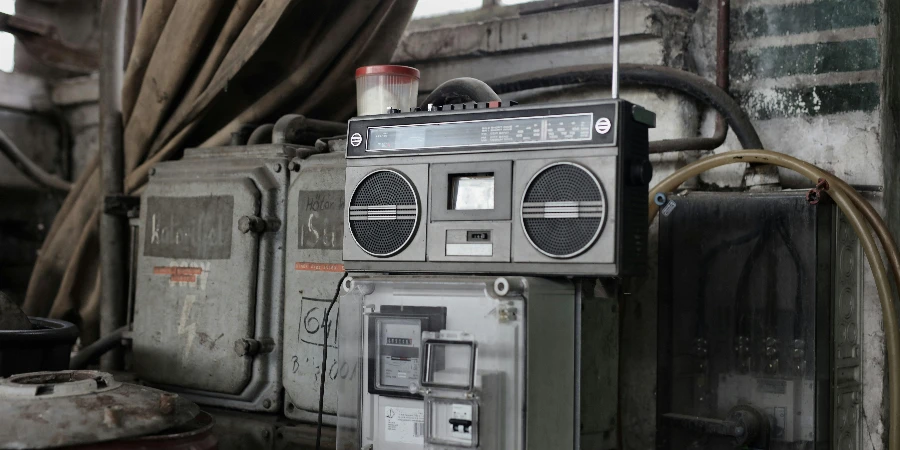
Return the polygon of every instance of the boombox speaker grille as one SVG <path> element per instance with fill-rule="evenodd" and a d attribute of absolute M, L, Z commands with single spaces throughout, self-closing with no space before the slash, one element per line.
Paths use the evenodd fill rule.
<path fill-rule="evenodd" d="M 521 210 L 522 222 L 525 234 L 532 245 L 543 254 L 555 258 L 571 258 L 584 252 L 597 240 L 604 224 L 606 204 L 602 187 L 594 175 L 588 169 L 576 164 L 563 162 L 553 164 L 544 168 L 535 175 L 526 187 Z"/>
<path fill-rule="evenodd" d="M 349 223 L 351 234 L 356 243 L 368 254 L 379 257 L 389 257 L 403 250 L 413 237 L 419 221 L 418 199 L 414 188 L 404 175 L 392 170 L 379 170 L 369 174 L 359 182 L 352 195 L 349 205 Z"/>

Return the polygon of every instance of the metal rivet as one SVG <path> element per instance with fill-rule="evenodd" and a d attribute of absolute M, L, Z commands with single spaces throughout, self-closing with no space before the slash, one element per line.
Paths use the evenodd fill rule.
<path fill-rule="evenodd" d="M 270 400 L 266 399 L 263 403 L 263 407 L 266 409 L 268 409 L 271 407 L 272 403 Z"/>

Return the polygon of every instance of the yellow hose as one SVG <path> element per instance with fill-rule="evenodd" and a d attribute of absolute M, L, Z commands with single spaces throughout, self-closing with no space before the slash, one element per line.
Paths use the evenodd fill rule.
<path fill-rule="evenodd" d="M 875 279 L 882 310 L 886 342 L 889 384 L 889 428 L 888 432 L 889 450 L 900 450 L 900 400 L 900 336 L 889 278 L 876 244 L 866 223 L 870 224 L 880 239 L 897 282 L 900 283 L 900 259 L 895 241 L 880 216 L 854 189 L 841 180 L 813 165 L 781 153 L 764 150 L 743 150 L 730 152 L 705 158 L 688 165 L 666 178 L 650 191 L 649 202 L 649 214 L 651 222 L 659 210 L 653 199 L 657 193 L 671 192 L 686 181 L 714 168 L 729 164 L 744 163 L 758 163 L 774 165 L 795 171 L 815 183 L 821 178 L 827 179 L 830 185 L 828 192 L 844 213 L 860 240 Z"/>

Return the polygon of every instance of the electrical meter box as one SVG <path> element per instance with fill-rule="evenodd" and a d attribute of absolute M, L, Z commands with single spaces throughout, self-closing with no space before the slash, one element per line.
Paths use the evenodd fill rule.
<path fill-rule="evenodd" d="M 658 409 L 658 449 L 702 448 L 707 449 L 757 448 L 766 449 L 860 448 L 861 352 L 862 253 L 852 228 L 830 201 L 810 206 L 803 191 L 760 194 L 734 193 L 694 193 L 670 198 L 674 207 L 660 217 Z"/>
<path fill-rule="evenodd" d="M 323 345 L 329 345 L 329 359 L 325 363 L 328 376 L 323 406 L 323 422 L 333 426 L 335 421 L 337 395 L 334 389 L 334 380 L 342 374 L 346 377 L 348 369 L 339 367 L 337 362 L 339 337 L 336 324 L 338 305 L 334 306 L 329 318 L 324 317 L 329 305 L 336 293 L 344 270 L 341 258 L 344 228 L 343 218 L 344 200 L 345 159 L 343 154 L 346 139 L 327 140 L 329 152 L 310 156 L 304 159 L 297 157 L 291 162 L 292 178 L 288 196 L 288 214 L 285 268 L 285 329 L 282 367 L 285 396 L 284 414 L 289 418 L 311 422 L 317 420 Z M 327 321 L 331 323 L 327 340 L 324 335 L 324 325 Z"/>
<path fill-rule="evenodd" d="M 135 371 L 141 378 L 164 389 L 178 392 L 201 404 L 259 411 L 278 411 L 281 406 L 281 349 L 284 302 L 284 256 L 288 161 L 295 147 L 280 145 L 189 149 L 182 160 L 157 164 L 141 199 L 141 219 L 136 270 L 133 345 Z"/>
<path fill-rule="evenodd" d="M 339 366 L 348 368 L 338 375 L 338 449 L 405 449 L 578 449 L 582 424 L 580 355 L 582 298 L 578 281 L 515 277 L 362 276 L 345 279 L 340 304 L 340 326 Z M 615 412 L 615 390 L 609 398 L 595 397 L 592 402 L 607 401 Z"/>

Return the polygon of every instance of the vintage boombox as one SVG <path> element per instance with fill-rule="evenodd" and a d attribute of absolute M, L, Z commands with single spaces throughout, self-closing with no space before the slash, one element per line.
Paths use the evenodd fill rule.
<path fill-rule="evenodd" d="M 585 102 L 502 107 L 501 102 L 448 105 L 438 110 L 359 117 L 349 121 L 347 154 L 345 228 L 343 256 L 347 271 L 406 273 L 503 273 L 569 275 L 636 275 L 644 272 L 647 256 L 647 198 L 652 169 L 648 157 L 648 128 L 655 126 L 655 114 L 621 99 Z"/>

